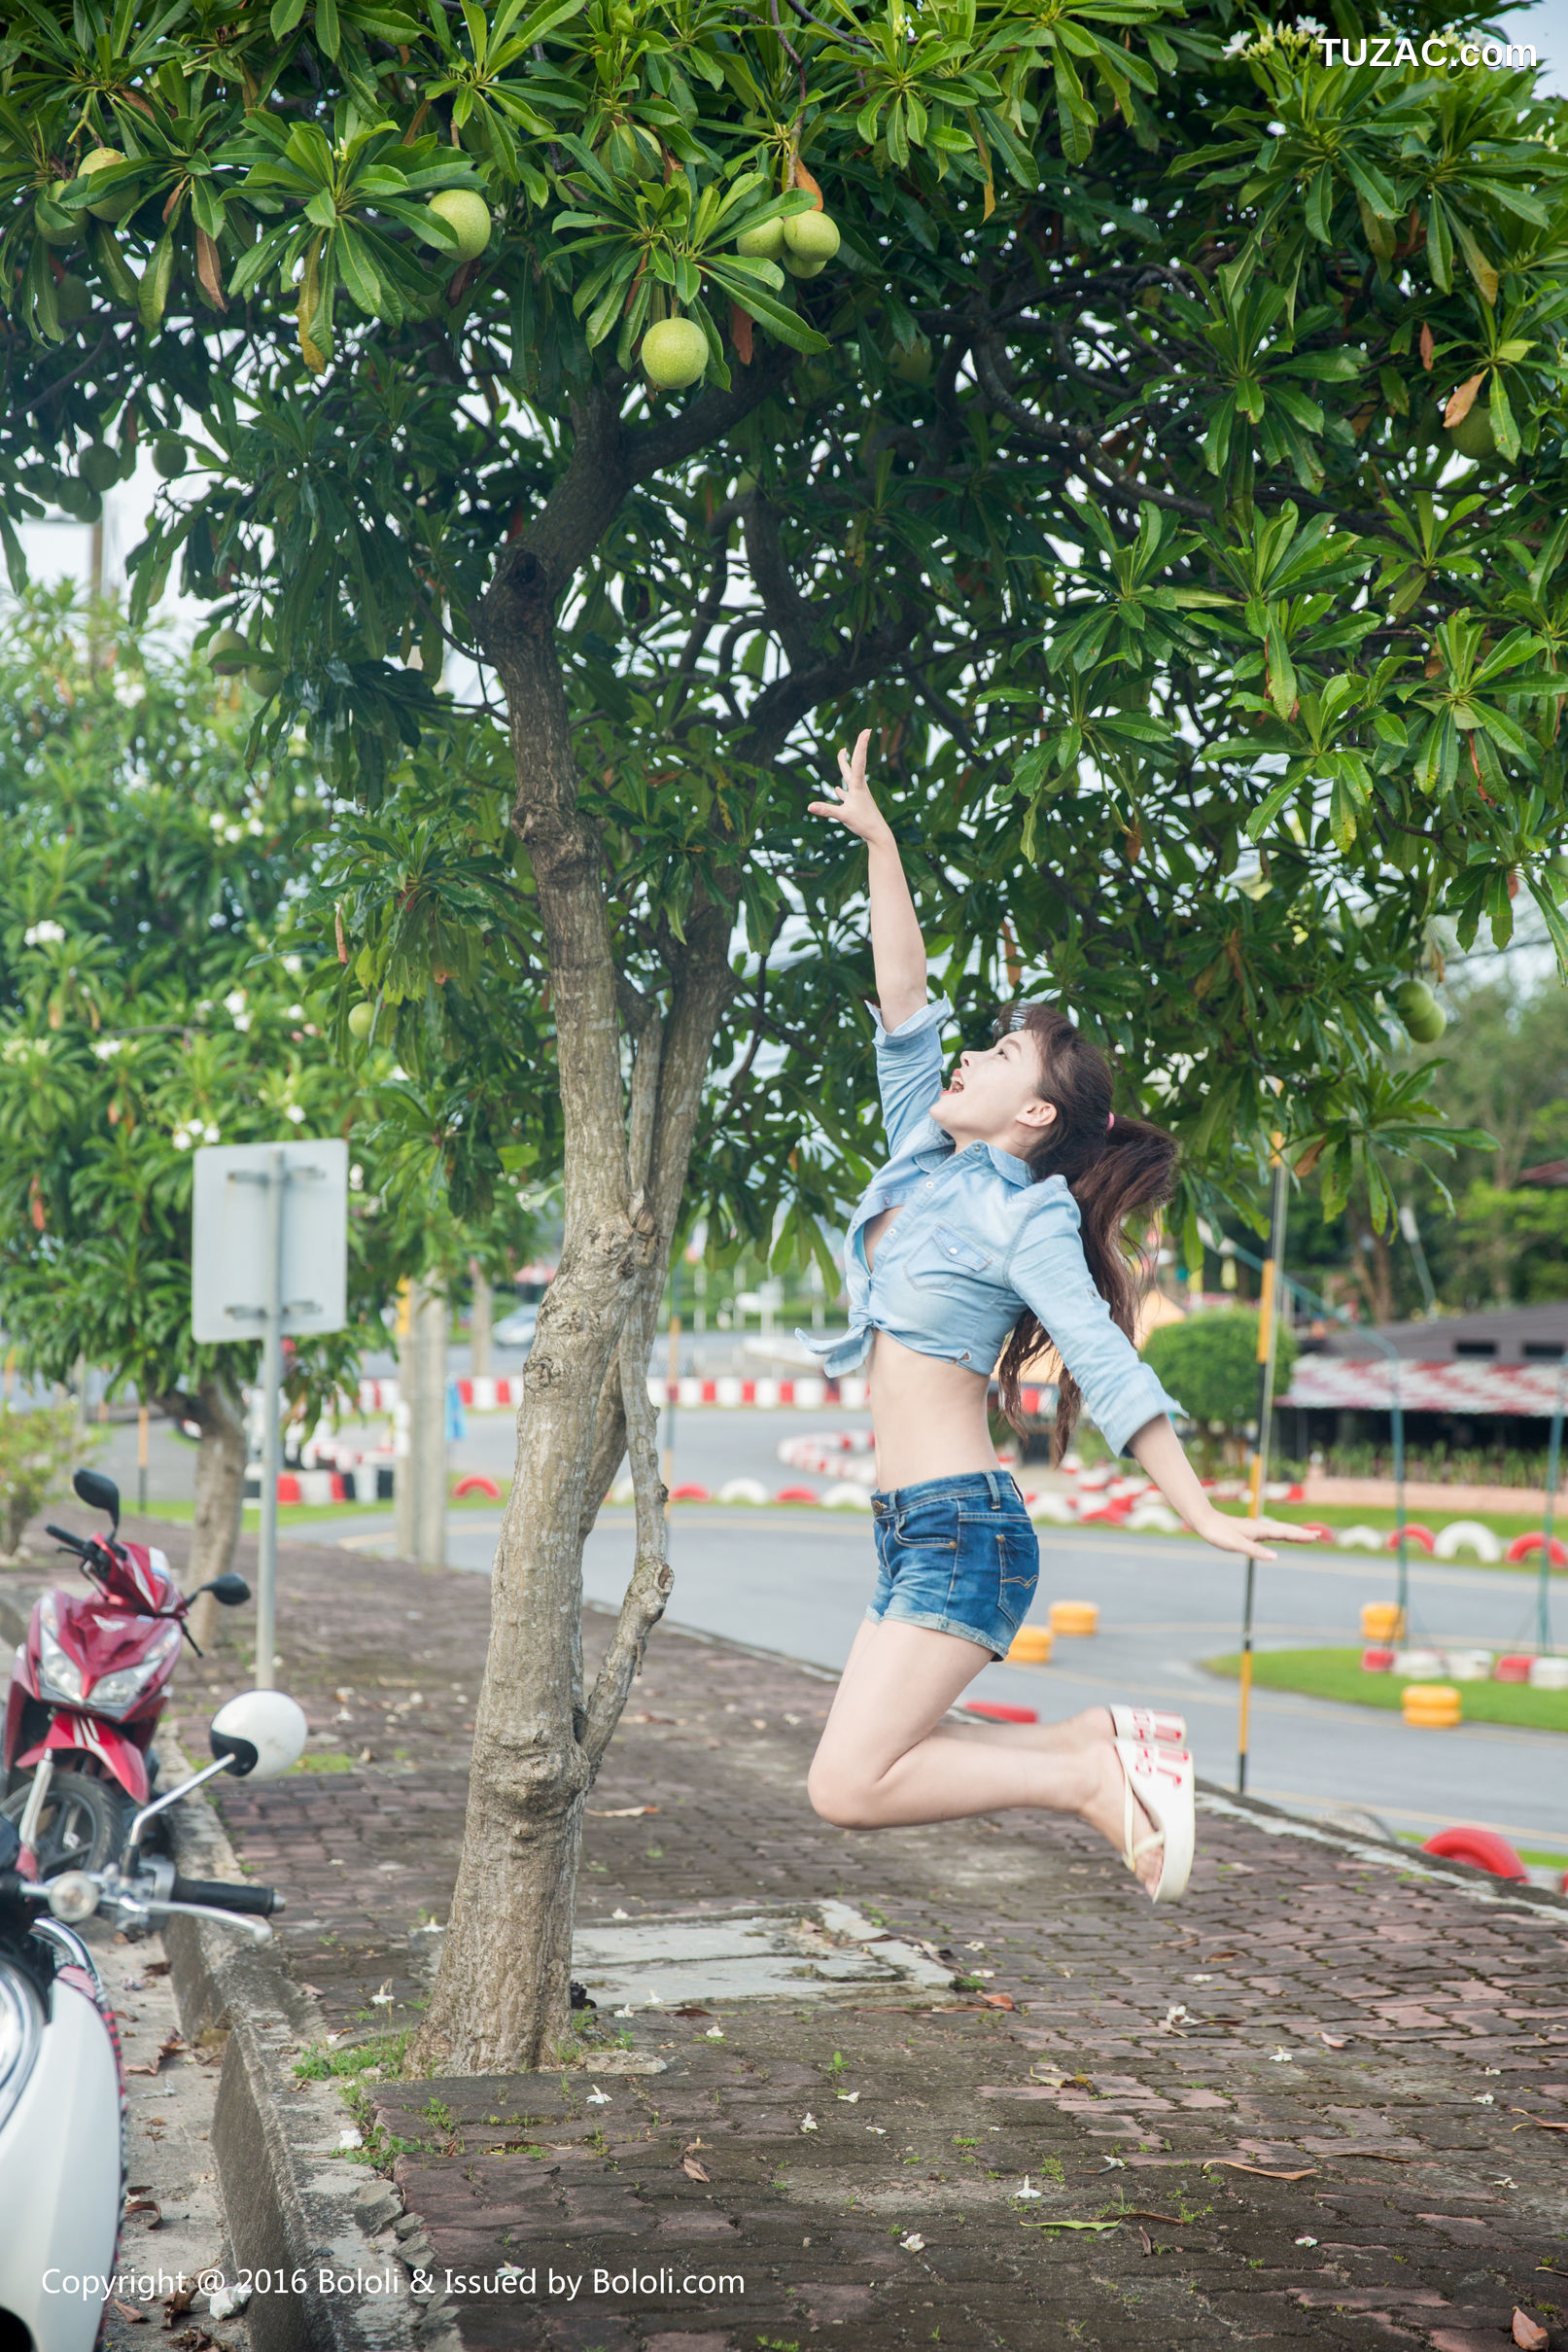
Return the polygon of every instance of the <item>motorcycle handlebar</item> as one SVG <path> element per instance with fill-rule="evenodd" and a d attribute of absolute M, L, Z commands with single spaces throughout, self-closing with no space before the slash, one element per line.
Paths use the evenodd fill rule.
<path fill-rule="evenodd" d="M 93 1546 L 68 1530 L 47 1522 L 45 1530 L 58 1542 L 85 1559 L 93 1557 Z"/>
<path fill-rule="evenodd" d="M 205 1908 L 267 1916 L 285 1910 L 284 1899 L 275 1888 L 265 1885 L 190 1879 L 176 1874 L 167 1899 L 174 1903 L 198 1905 Z"/>

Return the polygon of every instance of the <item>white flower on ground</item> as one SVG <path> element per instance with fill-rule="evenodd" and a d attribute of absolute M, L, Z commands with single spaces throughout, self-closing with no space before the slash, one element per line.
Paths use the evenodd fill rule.
<path fill-rule="evenodd" d="M 637 2014 L 633 2006 L 629 2004 L 612 2012 L 614 2018 L 630 2019 Z"/>
<path fill-rule="evenodd" d="M 364 2146 L 363 2134 L 357 2127 L 349 2126 L 340 2130 L 337 2144 L 339 2149 L 345 2151 L 358 2149 Z"/>
<path fill-rule="evenodd" d="M 857 2103 L 860 2096 L 860 2091 L 849 2093 L 842 2092 L 835 2095 L 842 2103 Z"/>
<path fill-rule="evenodd" d="M 714 2040 L 721 2040 L 725 2038 L 721 2028 L 715 2025 L 708 2029 L 704 2038 Z"/>
<path fill-rule="evenodd" d="M 46 919 L 28 928 L 23 934 L 24 945 L 32 946 L 62 943 L 66 936 L 63 927 L 55 921 Z"/>
<path fill-rule="evenodd" d="M 1319 2241 L 1315 2236 L 1307 2235 L 1298 2236 L 1294 2243 L 1300 2247 L 1315 2247 Z"/>
<path fill-rule="evenodd" d="M 1039 2200 L 1043 2194 L 1031 2186 L 1029 2176 L 1025 2175 L 1022 2187 L 1013 2193 L 1014 2200 Z"/>
<path fill-rule="evenodd" d="M 901 2250 L 912 2253 L 917 2253 L 923 2250 L 925 2241 L 919 2233 L 911 2231 L 899 2240 Z"/>
<path fill-rule="evenodd" d="M 819 2127 L 816 2120 L 808 2110 L 802 2120 L 799 2127 L 802 2132 L 815 2132 Z"/>
<path fill-rule="evenodd" d="M 1270 2054 L 1272 2062 L 1292 2062 L 1296 2054 L 1288 2048 L 1278 2048 Z"/>
<path fill-rule="evenodd" d="M 604 2093 L 596 2083 L 588 2096 L 586 2103 L 599 2105 L 611 2103 L 610 2095 Z"/>

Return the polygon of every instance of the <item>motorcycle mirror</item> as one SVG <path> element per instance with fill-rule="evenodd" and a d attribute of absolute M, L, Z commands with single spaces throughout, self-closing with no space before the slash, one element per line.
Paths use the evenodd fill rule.
<path fill-rule="evenodd" d="M 265 1779 L 284 1773 L 303 1753 L 308 1728 L 304 1712 L 289 1695 L 271 1690 L 251 1690 L 226 1703 L 213 1718 L 208 1740 L 213 1754 L 227 1761 L 229 1769 L 237 1775 Z"/>
<path fill-rule="evenodd" d="M 242 1576 L 234 1572 L 226 1572 L 200 1589 L 212 1594 L 222 1606 L 237 1606 L 250 1599 L 250 1587 Z"/>
<path fill-rule="evenodd" d="M 114 1481 L 96 1471 L 84 1467 L 75 1472 L 73 1480 L 74 1492 L 88 1507 L 106 1512 L 118 1528 L 121 1506 L 120 1492 Z"/>

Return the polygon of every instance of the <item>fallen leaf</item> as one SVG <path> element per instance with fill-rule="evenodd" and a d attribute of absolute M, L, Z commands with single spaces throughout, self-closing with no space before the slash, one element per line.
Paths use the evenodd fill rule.
<path fill-rule="evenodd" d="M 182 2276 L 181 2286 L 163 2301 L 164 2327 L 169 2328 L 192 2308 L 196 2291 L 195 2283 L 186 2286 Z"/>
<path fill-rule="evenodd" d="M 157 1977 L 168 1975 L 172 1964 L 167 1958 L 147 1961 L 143 1967 L 143 1974 L 149 1977 Z"/>
<path fill-rule="evenodd" d="M 659 1808 L 653 1805 L 639 1805 L 613 1808 L 586 1808 L 594 1817 L 609 1818 L 630 1818 L 656 1813 Z"/>
<path fill-rule="evenodd" d="M 697 2004 L 686 2004 L 675 2009 L 672 2014 L 679 2018 L 690 2019 L 709 2017 L 714 2014 L 709 2009 Z"/>
<path fill-rule="evenodd" d="M 1127 2208 L 1119 2218 L 1143 2220 L 1149 2220 L 1174 2227 L 1182 2226 L 1182 2217 L 1174 2216 L 1147 2209 Z"/>
<path fill-rule="evenodd" d="M 981 2002 L 985 2006 L 1008 2012 L 1016 2012 L 1016 2005 L 1013 1997 L 1005 1993 L 990 1993 L 981 1995 Z"/>
<path fill-rule="evenodd" d="M 1424 370 L 1431 371 L 1434 362 L 1434 340 L 1430 324 L 1423 323 L 1418 343 L 1419 351 Z"/>
<path fill-rule="evenodd" d="M 157 2076 L 158 2069 L 157 2063 L 149 2064 L 127 2063 L 122 2070 L 128 2075 Z"/>
<path fill-rule="evenodd" d="M 1521 2352 L 1546 2352 L 1550 2342 L 1550 2334 L 1547 2328 L 1533 2320 L 1519 2307 L 1516 2307 L 1513 2314 L 1511 2330 L 1513 2340 Z"/>
<path fill-rule="evenodd" d="M 681 2168 L 684 2174 L 693 2181 L 707 2184 L 711 2183 L 711 2176 L 700 2160 L 694 2156 L 688 2153 L 681 2158 Z"/>
<path fill-rule="evenodd" d="M 1281 2182 L 1296 2182 L 1315 2175 L 1318 2169 L 1314 2166 L 1300 2170 L 1276 2171 L 1237 2159 L 1203 2159 L 1203 2169 L 1218 2167 L 1234 2169 L 1246 2174 Z"/>
<path fill-rule="evenodd" d="M 162 2217 L 160 2208 L 157 2201 L 149 2196 L 128 2201 L 124 2209 L 126 2218 L 140 2214 L 147 2214 L 152 2217 L 146 2225 L 151 2229 L 156 2229 L 161 2225 Z"/>
<path fill-rule="evenodd" d="M 901 2249 L 913 2253 L 923 2251 L 924 2247 L 923 2237 L 915 2232 L 910 2232 L 899 2240 Z"/>
<path fill-rule="evenodd" d="M 1155 2248 L 1146 2229 L 1139 2225 L 1139 2234 L 1142 2244 L 1143 2253 L 1145 2257 L 1152 2256 Z"/>
<path fill-rule="evenodd" d="M 1348 2046 L 1350 2036 L 1338 2036 L 1332 2035 L 1320 2029 L 1319 2038 L 1326 2047 L 1333 2050 L 1341 2050 Z"/>
<path fill-rule="evenodd" d="M 184 2052 L 188 2047 L 182 2036 L 175 2032 L 159 2046 L 158 2056 L 160 2061 L 177 2054 Z"/>
<path fill-rule="evenodd" d="M 146 2312 L 118 2299 L 111 2299 L 115 2309 L 124 2321 L 134 2324 L 146 2324 L 148 2317 Z"/>
<path fill-rule="evenodd" d="M 1510 2112 L 1526 2116 L 1526 2123 L 1511 2127 L 1516 2130 L 1531 2125 L 1553 2131 L 1568 2132 L 1568 2123 L 1535 2117 L 1522 2110 L 1514 2109 Z"/>

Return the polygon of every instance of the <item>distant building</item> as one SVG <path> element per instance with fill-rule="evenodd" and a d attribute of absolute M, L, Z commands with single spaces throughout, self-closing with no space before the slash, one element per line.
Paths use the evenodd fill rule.
<path fill-rule="evenodd" d="M 1506 1306 L 1422 1321 L 1381 1325 L 1376 1336 L 1397 1355 L 1400 1397 L 1411 1443 L 1443 1442 L 1459 1447 L 1499 1443 L 1522 1449 L 1542 1444 L 1568 1360 L 1568 1300 L 1528 1307 Z M 1314 1445 L 1377 1436 L 1386 1430 L 1395 1372 L 1385 1352 L 1371 1346 L 1367 1329 L 1351 1327 L 1304 1341 L 1282 1405 L 1296 1417 L 1287 1447 L 1300 1458 Z M 1360 1416 L 1372 1417 L 1372 1426 L 1355 1427 Z"/>

